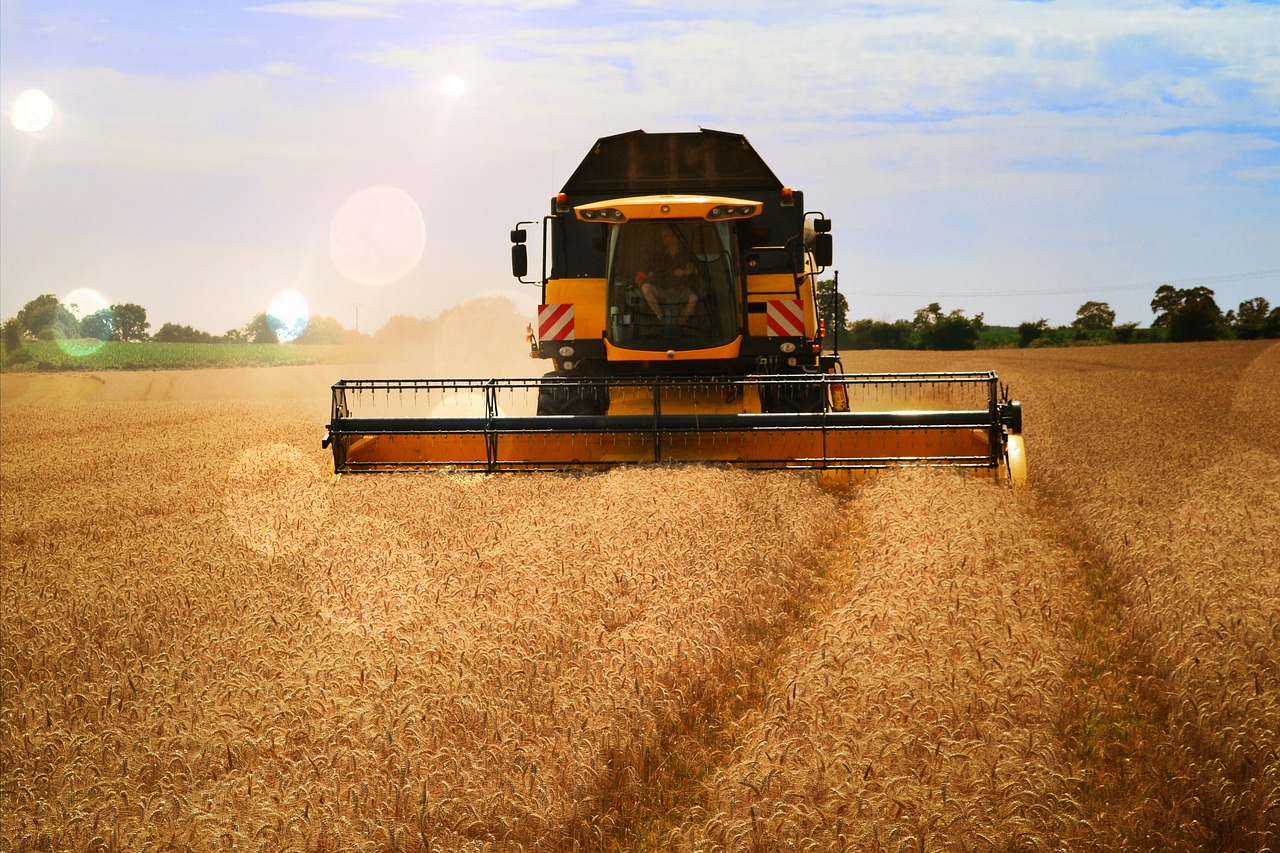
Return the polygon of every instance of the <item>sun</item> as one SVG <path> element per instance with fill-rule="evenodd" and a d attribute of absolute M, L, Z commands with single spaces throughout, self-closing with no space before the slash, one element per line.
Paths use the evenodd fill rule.
<path fill-rule="evenodd" d="M 14 101 L 11 112 L 11 122 L 17 130 L 29 133 L 37 133 L 48 127 L 54 120 L 56 113 L 56 105 L 46 93 L 37 89 L 29 89 L 22 92 Z"/>
<path fill-rule="evenodd" d="M 466 85 L 464 80 L 457 75 L 449 74 L 440 79 L 437 85 L 437 92 L 442 95 L 449 97 L 456 98 L 460 97 L 466 92 Z"/>

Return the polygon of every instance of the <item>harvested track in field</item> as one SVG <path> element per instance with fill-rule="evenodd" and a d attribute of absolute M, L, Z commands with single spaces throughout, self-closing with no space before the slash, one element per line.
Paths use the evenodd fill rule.
<path fill-rule="evenodd" d="M 1260 850 L 1280 844 L 1280 669 L 1280 411 L 1280 348 L 1261 343 L 877 357 L 874 369 L 995 368 L 1025 402 L 1033 487 L 1025 494 L 944 472 L 902 472 L 837 498 L 803 475 L 694 468 L 621 470 L 598 476 L 462 477 L 435 475 L 327 479 L 319 445 L 324 398 L 283 396 L 274 370 L 206 394 L 182 379 L 160 400 L 133 400 L 139 376 L 61 389 L 32 380 L 0 408 L 0 847 L 7 849 L 547 849 L 935 849 Z"/>

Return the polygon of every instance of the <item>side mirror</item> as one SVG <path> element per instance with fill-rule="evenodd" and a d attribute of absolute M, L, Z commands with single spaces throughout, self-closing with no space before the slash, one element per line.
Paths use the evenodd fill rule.
<path fill-rule="evenodd" d="M 831 233 L 819 233 L 814 236 L 813 249 L 814 261 L 820 267 L 828 267 L 832 265 L 833 259 L 833 247 Z"/>
<path fill-rule="evenodd" d="M 513 276 L 519 279 L 523 279 L 528 274 L 527 248 L 524 243 L 516 243 L 511 248 L 511 256 L 512 272 Z"/>

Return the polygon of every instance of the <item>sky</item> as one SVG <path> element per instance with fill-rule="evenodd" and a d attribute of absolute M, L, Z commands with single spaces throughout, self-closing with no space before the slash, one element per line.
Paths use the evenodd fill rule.
<path fill-rule="evenodd" d="M 763 0 L 321 0 L 173 3 L 162 0 L 0 0 L 0 316 L 10 317 L 35 295 L 53 292 L 82 311 L 115 303 L 140 303 L 154 330 L 167 321 L 221 334 L 280 304 L 374 332 L 396 313 L 427 318 L 472 297 L 506 295 L 532 314 L 540 293 L 510 276 L 509 230 L 520 220 L 537 220 L 597 138 L 638 129 L 661 132 L 712 129 L 744 134 L 784 184 L 804 190 L 806 205 L 833 220 L 835 266 L 852 318 L 907 319 L 932 301 L 1000 326 L 1040 319 L 1068 325 L 1086 300 L 1108 302 L 1120 321 L 1149 325 L 1158 285 L 1210 287 L 1224 311 L 1258 295 L 1280 305 L 1280 6 L 1276 2 L 1127 0 L 892 0 L 795 4 Z"/>

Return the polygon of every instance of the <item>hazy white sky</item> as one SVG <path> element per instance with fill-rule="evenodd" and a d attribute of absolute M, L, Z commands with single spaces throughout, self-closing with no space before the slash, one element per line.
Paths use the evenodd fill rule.
<path fill-rule="evenodd" d="M 596 138 L 632 130 L 691 131 L 703 127 L 745 134 L 783 182 L 805 191 L 807 204 L 833 218 L 837 269 L 854 318 L 903 319 L 933 300 L 1004 325 L 1042 318 L 1066 324 L 1085 300 L 1108 301 L 1123 321 L 1151 322 L 1150 300 L 1159 283 L 1210 286 L 1224 311 L 1255 295 L 1280 304 L 1280 5 L 1270 2 L 936 0 L 791 4 L 764 0 L 526 0 L 322 0 L 178 3 L 113 0 L 0 0 L 0 99 L 4 106 L 0 184 L 0 315 L 11 316 L 34 295 L 91 288 L 108 301 L 146 306 L 153 328 L 175 321 L 218 334 L 245 323 L 284 291 L 299 290 L 313 311 L 372 332 L 397 312 L 426 317 L 473 295 L 505 293 L 532 305 L 538 294 L 510 278 L 508 231 L 517 220 L 537 219 Z M 32 88 L 48 93 L 53 120 L 40 130 L 42 111 L 18 96 Z"/>

